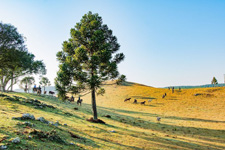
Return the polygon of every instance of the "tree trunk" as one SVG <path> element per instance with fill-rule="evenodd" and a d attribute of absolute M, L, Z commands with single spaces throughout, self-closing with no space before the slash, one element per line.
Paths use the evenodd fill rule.
<path fill-rule="evenodd" d="M 0 88 L 2 88 L 2 92 L 5 92 L 5 86 L 3 78 L 2 77 L 1 82 L 2 87 Z"/>
<path fill-rule="evenodd" d="M 93 119 L 96 120 L 97 120 L 97 111 L 96 102 L 95 93 L 95 89 L 92 89 L 92 105 L 93 115 Z"/>
<path fill-rule="evenodd" d="M 0 86 L 2 93 L 3 91 L 3 77 L 1 80 L 1 88 Z"/>
<path fill-rule="evenodd" d="M 13 73 L 12 71 L 11 83 L 11 93 L 13 90 Z"/>

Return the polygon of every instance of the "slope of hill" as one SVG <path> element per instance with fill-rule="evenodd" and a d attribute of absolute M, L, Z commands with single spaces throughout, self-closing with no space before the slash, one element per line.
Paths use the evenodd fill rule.
<path fill-rule="evenodd" d="M 4 93 L 12 98 L 0 96 L 0 145 L 5 145 L 10 149 L 91 149 L 184 149 L 188 150 L 193 149 L 225 149 L 225 113 L 224 109 L 225 105 L 225 87 L 193 89 L 183 89 L 180 91 L 176 90 L 173 94 L 171 90 L 150 87 L 133 83 L 128 83 L 123 86 L 111 85 L 105 86 L 106 92 L 105 96 L 97 96 L 98 115 L 100 119 L 104 120 L 107 124 L 96 124 L 85 121 L 92 116 L 91 109 L 91 98 L 90 93 L 81 98 L 84 100 L 82 106 L 78 106 L 73 103 L 65 103 L 60 101 L 56 98 L 49 96 L 38 96 L 34 94 L 16 93 Z M 49 121 L 48 123 L 35 120 L 24 120 L 12 119 L 12 117 L 21 117 L 23 113 L 28 113 L 33 114 L 35 118 L 42 117 Z M 37 104 L 26 99 L 36 99 L 45 104 L 55 106 L 53 108 Z M 10 141 L 18 136 L 22 141 L 16 145 Z M 125 98 L 131 98 L 131 100 L 124 102 Z M 166 97 L 162 98 L 163 93 L 167 93 Z M 157 121 L 157 117 L 161 117 L 161 121 Z M 16 99 L 13 95 L 22 97 Z M 137 104 L 132 103 L 137 98 Z M 139 103 L 145 101 L 145 106 Z M 74 110 L 75 106 L 78 110 Z M 107 114 L 109 118 L 105 117 Z"/>

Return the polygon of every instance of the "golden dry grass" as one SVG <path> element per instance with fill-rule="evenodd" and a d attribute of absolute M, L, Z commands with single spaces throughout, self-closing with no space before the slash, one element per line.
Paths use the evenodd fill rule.
<path fill-rule="evenodd" d="M 106 110 L 114 113 L 118 116 L 124 116 L 131 117 L 130 119 L 135 122 L 139 120 L 143 121 L 143 125 L 140 125 L 140 128 L 144 128 L 144 132 L 155 132 L 161 135 L 158 137 L 177 137 L 172 139 L 178 143 L 186 142 L 187 145 L 182 148 L 189 148 L 188 144 L 197 144 L 190 149 L 201 147 L 200 149 L 214 148 L 217 149 L 225 149 L 225 137 L 224 133 L 225 127 L 225 87 L 211 88 L 188 89 L 176 90 L 172 94 L 172 90 L 156 88 L 146 86 L 138 84 L 128 83 L 127 86 L 105 86 L 106 92 L 105 96 L 97 96 L 97 104 L 102 110 Z M 138 104 L 133 104 L 134 99 L 138 99 L 138 102 L 147 101 L 145 106 Z M 90 94 L 84 98 L 86 103 L 90 103 Z M 124 102 L 124 98 L 132 97 L 131 102 Z M 156 119 L 156 117 L 162 117 L 160 124 Z M 167 95 L 163 100 L 162 95 L 167 92 Z M 203 95 L 195 96 L 198 93 Z M 151 143 L 150 141 L 146 141 L 147 144 Z M 152 102 L 148 102 L 151 98 Z M 153 146 L 157 148 L 157 145 Z"/>
<path fill-rule="evenodd" d="M 174 94 L 172 91 L 167 89 L 155 88 L 133 83 L 128 83 L 122 86 L 113 85 L 105 86 L 106 92 L 105 96 L 97 96 L 97 102 L 99 118 L 105 121 L 106 125 L 90 123 L 85 120 L 92 116 L 91 107 L 91 96 L 87 95 L 81 98 L 85 101 L 81 107 L 74 104 L 64 103 L 56 99 L 48 97 L 39 97 L 35 95 L 23 94 L 17 94 L 26 97 L 36 98 L 46 103 L 56 106 L 57 110 L 52 111 L 35 109 L 28 106 L 6 101 L 0 99 L 0 139 L 7 135 L 13 138 L 16 136 L 15 132 L 22 129 L 16 125 L 19 122 L 10 118 L 13 116 L 19 116 L 23 113 L 29 112 L 33 114 L 37 117 L 44 116 L 47 120 L 54 121 L 58 121 L 63 124 L 67 122 L 68 126 L 60 126 L 56 128 L 49 126 L 33 121 L 39 129 L 46 130 L 50 130 L 54 128 L 66 141 L 75 143 L 77 147 L 66 145 L 62 145 L 52 142 L 43 142 L 37 139 L 27 140 L 26 135 L 19 135 L 23 140 L 20 146 L 24 148 L 26 145 L 29 149 L 33 143 L 36 149 L 51 149 L 54 145 L 54 149 L 75 149 L 79 147 L 86 149 L 166 149 L 170 150 L 177 149 L 185 149 L 189 150 L 194 149 L 225 149 L 225 88 L 182 89 L 181 91 L 175 90 Z M 71 138 L 67 131 L 70 131 L 86 140 L 83 140 Z M 124 99 L 131 97 L 131 101 L 124 102 Z M 138 99 L 138 104 L 133 104 L 134 99 Z M 146 105 L 140 105 L 141 101 L 146 101 Z M 72 114 L 72 116 L 65 115 L 66 111 Z M 163 93 L 167 93 L 166 97 L 162 99 Z M 109 114 L 111 118 L 102 117 Z M 155 119 L 161 117 L 160 123 Z M 198 96 L 193 96 L 197 93 L 202 94 Z M 78 107 L 78 110 L 74 110 L 73 107 Z M 114 129 L 115 133 L 110 132 Z M 151 98 L 152 102 L 148 102 Z M 15 96 L 15 93 L 10 94 Z"/>

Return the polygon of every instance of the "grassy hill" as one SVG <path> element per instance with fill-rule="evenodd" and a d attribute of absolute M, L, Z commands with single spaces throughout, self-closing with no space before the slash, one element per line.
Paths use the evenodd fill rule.
<path fill-rule="evenodd" d="M 173 94 L 171 90 L 160 88 L 155 88 L 134 83 L 127 83 L 123 86 L 111 85 L 105 86 L 106 92 L 105 96 L 97 96 L 97 106 L 99 118 L 106 122 L 106 124 L 94 124 L 85 120 L 92 117 L 91 108 L 91 98 L 90 94 L 81 98 L 84 100 L 82 106 L 78 106 L 74 103 L 67 103 L 59 101 L 58 99 L 50 96 L 38 96 L 34 94 L 16 93 L 2 93 L 11 97 L 0 96 L 0 145 L 7 145 L 8 149 L 102 149 L 166 149 L 170 150 L 177 149 L 183 149 L 187 150 L 194 149 L 225 149 L 225 87 L 205 88 L 176 90 Z M 19 120 L 11 117 L 20 117 L 25 113 L 30 113 L 36 118 L 43 117 L 47 120 L 49 124 L 35 120 Z M 21 142 L 17 144 L 10 142 L 17 137 L 21 138 Z M 35 102 L 31 99 L 38 99 L 42 104 Z M 140 105 L 141 101 L 146 101 L 146 105 Z M 124 98 L 131 98 L 131 100 L 124 102 Z M 162 95 L 167 92 L 167 95 L 163 100 Z M 138 103 L 133 105 L 134 99 L 137 99 Z M 157 121 L 157 117 L 161 117 L 161 121 Z M 111 118 L 103 117 L 108 114 Z M 49 105 L 53 105 L 52 109 Z M 78 110 L 74 110 L 75 106 Z M 59 121 L 59 125 L 55 122 Z"/>

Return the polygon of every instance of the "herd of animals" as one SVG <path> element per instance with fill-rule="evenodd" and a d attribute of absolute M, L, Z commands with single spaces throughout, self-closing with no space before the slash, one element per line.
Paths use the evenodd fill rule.
<path fill-rule="evenodd" d="M 37 92 L 38 96 L 39 95 L 42 93 L 41 88 L 33 88 L 33 93 L 36 92 Z M 69 99 L 68 95 L 66 98 L 69 102 L 74 102 L 74 98 L 72 95 Z M 81 106 L 83 99 L 80 99 L 80 96 L 77 101 L 77 105 L 80 105 Z M 56 92 L 50 91 L 49 90 L 49 94 L 53 96 L 55 93 Z M 126 98 L 124 101 L 124 102 L 129 101 L 131 101 L 131 98 Z M 145 105 L 146 101 L 141 101 L 140 103 L 141 105 Z M 167 93 L 164 93 L 162 96 L 162 98 L 165 98 L 167 95 Z M 136 104 L 138 103 L 137 99 L 134 99 L 133 103 Z M 157 117 L 157 121 L 161 121 L 161 117 Z M 174 87 L 171 88 L 172 89 L 172 93 L 174 93 Z M 150 103 L 153 99 L 151 99 L 147 101 Z M 46 91 L 42 92 L 45 94 L 48 92 Z M 179 91 L 181 91 L 181 88 L 179 88 Z M 168 88 L 170 91 L 170 87 Z M 73 108 L 76 109 L 78 108 Z"/>
<path fill-rule="evenodd" d="M 172 89 L 172 93 L 174 93 L 175 90 L 174 87 L 170 87 L 172 88 L 168 87 L 169 90 Z M 159 123 L 161 121 L 161 117 L 157 117 L 156 119 Z M 124 102 L 129 101 L 131 101 L 131 98 L 126 98 L 124 101 Z M 167 95 L 167 93 L 164 93 L 162 96 L 163 100 Z M 142 105 L 145 105 L 146 101 L 143 101 L 139 103 Z M 138 103 L 137 99 L 134 99 L 133 103 L 136 104 Z M 153 99 L 151 99 L 147 101 L 150 103 Z M 181 88 L 179 88 L 179 93 L 181 90 Z"/>
<path fill-rule="evenodd" d="M 35 93 L 35 92 L 39 95 L 41 95 L 42 91 L 41 88 L 33 88 L 33 93 Z M 66 98 L 69 102 L 74 102 L 74 98 L 72 95 L 70 99 L 67 95 Z M 80 99 L 80 96 L 77 101 L 77 105 L 80 105 L 81 106 L 83 99 Z M 56 92 L 50 91 L 49 90 L 49 95 L 52 95 L 52 97 L 55 93 Z M 42 92 L 45 94 L 47 94 L 47 91 Z"/>
<path fill-rule="evenodd" d="M 42 93 L 41 88 L 33 88 L 33 93 L 36 92 L 37 92 L 38 96 L 39 95 Z M 69 102 L 74 102 L 74 98 L 72 95 L 69 99 L 68 95 L 66 98 Z M 80 96 L 77 101 L 77 105 L 80 105 L 81 106 L 83 99 L 80 99 Z M 53 96 L 55 93 L 56 92 L 50 91 L 49 90 L 49 94 Z M 124 101 L 124 102 L 129 101 L 132 99 L 130 98 L 126 98 Z M 165 98 L 167 95 L 167 93 L 164 93 L 162 96 L 162 98 Z M 143 101 L 139 103 L 142 105 L 145 105 L 146 101 Z M 138 103 L 137 99 L 134 99 L 133 103 L 136 104 Z M 174 87 L 171 88 L 172 89 L 172 93 L 174 93 Z M 147 101 L 150 103 L 153 99 L 151 99 Z M 44 94 L 48 93 L 46 92 L 48 91 L 44 91 Z M 181 91 L 181 88 L 179 88 L 179 91 Z M 170 87 L 168 88 L 170 91 Z"/>
<path fill-rule="evenodd" d="M 130 98 L 126 98 L 124 101 L 124 102 L 129 101 L 132 99 Z M 136 98 L 135 100 L 134 98 L 134 102 L 132 103 L 137 104 L 138 103 Z M 145 105 L 145 102 L 147 101 L 144 101 L 139 103 L 142 105 Z M 148 102 L 151 102 L 153 100 L 148 100 Z"/>
<path fill-rule="evenodd" d="M 174 87 L 170 87 L 172 88 L 168 87 L 169 90 L 172 89 L 172 93 L 174 93 Z M 162 96 L 163 100 L 167 95 L 167 93 L 164 93 Z M 130 98 L 126 98 L 124 101 L 124 102 L 129 101 L 132 99 Z M 136 104 L 138 103 L 137 100 L 138 99 L 134 99 L 133 103 Z M 146 101 L 141 101 L 143 102 L 140 102 L 141 105 L 145 105 Z M 150 103 L 153 99 L 151 99 L 147 101 Z M 179 88 L 179 91 L 181 91 L 181 88 Z"/>
<path fill-rule="evenodd" d="M 42 92 L 41 88 L 33 88 L 33 93 L 36 92 L 37 92 L 37 93 L 39 96 Z M 49 90 L 49 94 L 54 95 L 55 93 L 56 92 L 50 91 Z M 44 91 L 44 94 L 47 94 L 47 91 Z"/>

